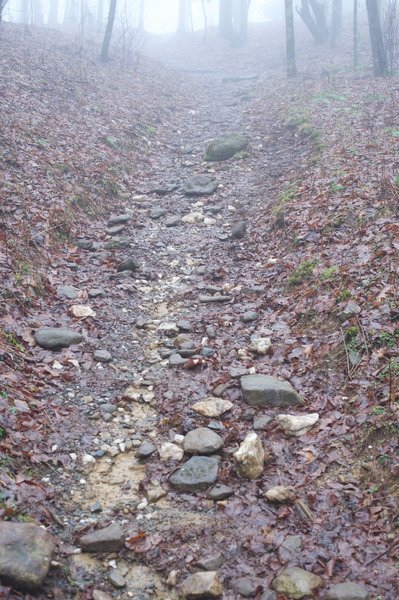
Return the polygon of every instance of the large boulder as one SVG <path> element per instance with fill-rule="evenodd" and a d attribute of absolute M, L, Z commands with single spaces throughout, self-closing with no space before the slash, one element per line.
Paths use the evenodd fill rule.
<path fill-rule="evenodd" d="M 37 589 L 41 587 L 47 575 L 55 548 L 54 540 L 47 531 L 32 523 L 18 523 L 1 521 L 0 526 L 0 582 L 22 590 L 27 589 Z"/>
<path fill-rule="evenodd" d="M 217 478 L 219 463 L 218 458 L 205 456 L 195 456 L 191 458 L 172 474 L 169 481 L 174 488 L 180 492 L 198 492 L 203 491 L 215 482 Z"/>
<path fill-rule="evenodd" d="M 239 152 L 246 149 L 248 142 L 247 138 L 241 134 L 234 133 L 232 134 L 225 135 L 215 139 L 209 144 L 206 150 L 205 159 L 207 161 L 221 161 L 229 159 Z"/>
<path fill-rule="evenodd" d="M 48 328 L 44 327 L 37 330 L 35 334 L 35 340 L 37 344 L 43 348 L 51 350 L 57 350 L 68 347 L 74 344 L 79 344 L 82 340 L 82 336 L 80 333 L 64 328 Z"/>
<path fill-rule="evenodd" d="M 241 376 L 241 388 L 245 401 L 252 406 L 266 406 L 271 407 L 300 405 L 305 404 L 303 400 L 287 381 L 283 381 L 271 376 L 259 374 Z"/>
<path fill-rule="evenodd" d="M 184 183 L 183 188 L 184 193 L 188 196 L 194 196 L 209 195 L 213 193 L 217 190 L 218 186 L 218 182 L 215 178 L 204 175 L 194 175 Z"/>

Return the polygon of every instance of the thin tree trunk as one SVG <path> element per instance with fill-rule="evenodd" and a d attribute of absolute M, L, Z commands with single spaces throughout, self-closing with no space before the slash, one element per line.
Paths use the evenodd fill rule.
<path fill-rule="evenodd" d="M 33 15 L 33 19 L 34 25 L 38 26 L 42 26 L 44 22 L 44 19 L 42 9 L 42 5 L 41 0 L 35 0 L 32 4 Z"/>
<path fill-rule="evenodd" d="M 102 62 L 109 62 L 109 49 L 112 36 L 113 28 L 115 19 L 116 7 L 116 0 L 110 0 L 109 11 L 106 30 L 105 33 L 101 51 L 100 58 Z"/>
<path fill-rule="evenodd" d="M 285 0 L 285 14 L 286 36 L 287 69 L 287 74 L 288 78 L 292 78 L 296 76 L 297 72 L 296 64 L 295 49 L 294 19 L 293 0 Z"/>
<path fill-rule="evenodd" d="M 201 0 L 202 11 L 203 15 L 204 23 L 204 39 L 207 40 L 208 36 L 208 22 L 205 4 L 205 0 Z"/>
<path fill-rule="evenodd" d="M 219 34 L 223 36 L 229 37 L 232 33 L 233 9 L 232 0 L 220 0 L 219 11 Z"/>
<path fill-rule="evenodd" d="M 388 73 L 388 65 L 386 52 L 382 32 L 379 9 L 378 5 L 375 0 L 366 0 L 366 3 L 368 15 L 369 27 L 373 61 L 373 68 L 375 76 L 386 76 Z"/>
<path fill-rule="evenodd" d="M 8 0 L 0 0 L 0 21 L 1 21 L 3 13 L 5 6 L 6 5 Z"/>
<path fill-rule="evenodd" d="M 58 0 L 50 0 L 49 12 L 48 21 L 48 25 L 52 27 L 56 27 L 58 24 Z"/>
<path fill-rule="evenodd" d="M 353 0 L 353 66 L 355 72 L 358 67 L 358 0 Z"/>
<path fill-rule="evenodd" d="M 328 29 L 325 14 L 325 8 L 323 4 L 319 4 L 316 0 L 302 0 L 301 5 L 297 10 L 298 13 L 311 33 L 317 43 L 324 43 L 328 38 Z"/>
<path fill-rule="evenodd" d="M 339 35 L 342 30 L 342 0 L 333 0 L 331 22 L 330 47 L 335 48 L 337 40 Z"/>
<path fill-rule="evenodd" d="M 186 33 L 187 15 L 187 0 L 179 0 L 178 24 L 177 29 L 177 33 L 182 34 Z"/>
<path fill-rule="evenodd" d="M 139 4 L 138 21 L 138 30 L 140 31 L 144 31 L 145 8 L 145 5 L 144 0 L 140 0 Z"/>
<path fill-rule="evenodd" d="M 239 28 L 238 26 L 239 32 L 239 39 L 240 45 L 244 45 L 247 40 L 248 34 L 248 16 L 250 4 L 251 0 L 239 0 Z"/>

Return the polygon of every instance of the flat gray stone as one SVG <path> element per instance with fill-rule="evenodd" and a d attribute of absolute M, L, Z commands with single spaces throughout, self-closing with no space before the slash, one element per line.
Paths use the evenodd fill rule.
<path fill-rule="evenodd" d="M 111 353 L 106 350 L 103 350 L 99 349 L 94 352 L 93 357 L 96 362 L 104 363 L 108 363 L 112 361 L 112 357 Z"/>
<path fill-rule="evenodd" d="M 254 375 L 246 375 L 241 378 L 241 388 L 245 401 L 252 406 L 270 406 L 268 407 L 303 405 L 304 401 L 289 383 L 267 375 L 256 374 Z"/>
<path fill-rule="evenodd" d="M 211 194 L 217 190 L 218 186 L 218 182 L 215 178 L 204 175 L 195 175 L 189 179 L 184 183 L 183 188 L 184 193 L 188 196 L 196 196 L 207 195 Z"/>
<path fill-rule="evenodd" d="M 207 494 L 207 498 L 214 501 L 220 501 L 228 498 L 232 496 L 234 492 L 232 488 L 226 485 L 222 484 L 217 484 L 209 490 Z"/>
<path fill-rule="evenodd" d="M 188 432 L 184 438 L 182 446 L 185 452 L 189 454 L 196 454 L 207 455 L 216 453 L 223 447 L 224 443 L 223 439 L 216 433 L 205 427 L 200 427 Z"/>
<path fill-rule="evenodd" d="M 218 472 L 219 461 L 216 457 L 198 456 L 194 456 L 185 463 L 173 473 L 169 480 L 172 486 L 179 492 L 199 492 L 205 490 L 216 481 Z"/>
<path fill-rule="evenodd" d="M 41 587 L 47 575 L 55 548 L 54 540 L 49 533 L 35 524 L 0 521 L 0 579 L 3 584 L 10 585 L 18 589 L 36 589 Z"/>
<path fill-rule="evenodd" d="M 172 366 L 180 366 L 185 364 L 186 363 L 186 359 L 181 356 L 182 355 L 178 353 L 174 353 L 170 356 L 169 361 L 169 365 Z"/>
<path fill-rule="evenodd" d="M 365 587 L 354 582 L 345 582 L 331 585 L 328 590 L 323 600 L 369 600 L 370 595 Z"/>
<path fill-rule="evenodd" d="M 150 211 L 149 216 L 151 219 L 156 220 L 164 216 L 166 211 L 159 207 L 155 207 Z"/>
<path fill-rule="evenodd" d="M 124 546 L 125 538 L 124 532 L 121 526 L 115 523 L 113 523 L 106 527 L 84 535 L 80 539 L 80 545 L 83 552 L 117 552 Z"/>
<path fill-rule="evenodd" d="M 107 242 L 104 244 L 104 248 L 107 250 L 119 249 L 128 247 L 130 245 L 130 241 L 128 238 L 124 238 L 120 237 L 122 238 L 116 238 Z"/>
<path fill-rule="evenodd" d="M 183 332 L 191 332 L 192 330 L 192 325 L 190 321 L 182 319 L 183 320 L 179 320 L 176 324 L 179 330 Z"/>
<path fill-rule="evenodd" d="M 258 578 L 250 577 L 240 577 L 235 579 L 231 582 L 233 589 L 237 592 L 242 596 L 247 598 L 255 596 L 257 589 L 262 586 L 262 580 Z"/>
<path fill-rule="evenodd" d="M 126 586 L 126 580 L 123 576 L 118 569 L 113 569 L 109 574 L 108 578 L 114 587 L 118 589 Z"/>
<path fill-rule="evenodd" d="M 156 449 L 155 445 L 150 442 L 146 441 L 141 444 L 137 450 L 136 456 L 141 459 L 145 459 L 152 455 L 156 450 Z"/>
<path fill-rule="evenodd" d="M 182 222 L 181 217 L 176 215 L 177 216 L 172 216 L 165 221 L 165 226 L 169 228 L 177 226 L 181 224 Z"/>
<path fill-rule="evenodd" d="M 122 224 L 124 224 L 131 220 L 132 216 L 129 214 L 120 214 L 122 215 L 117 215 L 110 218 L 108 222 L 108 226 L 112 226 Z"/>
<path fill-rule="evenodd" d="M 57 287 L 57 296 L 60 298 L 75 299 L 77 296 L 77 290 L 72 286 L 61 286 Z"/>
<path fill-rule="evenodd" d="M 222 554 L 215 555 L 204 557 L 198 560 L 196 566 L 206 571 L 214 571 L 221 567 L 225 563 L 225 559 Z"/>
<path fill-rule="evenodd" d="M 264 590 L 260 598 L 260 600 L 278 600 L 278 598 L 277 593 L 272 590 L 268 589 L 267 589 L 265 590 Z"/>
<path fill-rule="evenodd" d="M 207 161 L 221 161 L 226 160 L 234 156 L 238 152 L 247 148 L 248 142 L 247 138 L 243 135 L 234 133 L 232 134 L 225 135 L 215 139 L 209 144 L 206 150 L 205 159 Z"/>
<path fill-rule="evenodd" d="M 77 332 L 64 328 L 48 328 L 44 327 L 36 331 L 35 338 L 36 343 L 43 348 L 51 350 L 57 350 L 68 347 L 74 344 L 79 344 L 82 340 L 82 335 Z"/>
<path fill-rule="evenodd" d="M 131 271 L 133 272 L 139 269 L 140 265 L 139 261 L 135 258 L 133 257 L 129 257 L 122 261 L 117 267 L 117 272 Z"/>
<path fill-rule="evenodd" d="M 264 415 L 256 417 L 255 416 L 253 423 L 253 429 L 256 430 L 265 430 L 269 424 L 273 419 L 274 418 Z"/>
<path fill-rule="evenodd" d="M 88 296 L 91 298 L 95 298 L 105 296 L 105 291 L 101 288 L 92 288 L 88 290 Z"/>
<path fill-rule="evenodd" d="M 109 227 L 106 228 L 106 231 L 107 235 L 111 235 L 112 236 L 120 234 L 125 228 L 125 224 L 120 224 L 122 225 L 117 225 Z"/>
<path fill-rule="evenodd" d="M 257 320 L 258 318 L 258 313 L 255 311 L 246 311 L 242 316 L 242 321 L 245 323 L 251 322 Z"/>
<path fill-rule="evenodd" d="M 217 571 L 206 571 L 192 574 L 183 581 L 181 588 L 181 594 L 183 598 L 190 600 L 194 600 L 216 598 L 222 596 L 223 592 L 222 584 L 219 575 Z"/>

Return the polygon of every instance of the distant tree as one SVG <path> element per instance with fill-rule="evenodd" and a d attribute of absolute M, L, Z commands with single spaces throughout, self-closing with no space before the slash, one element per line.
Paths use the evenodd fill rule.
<path fill-rule="evenodd" d="M 145 5 L 144 0 L 139 0 L 138 20 L 138 24 L 137 27 L 139 31 L 143 31 L 144 29 L 145 8 Z"/>
<path fill-rule="evenodd" d="M 53 27 L 56 27 L 58 24 L 58 4 L 59 4 L 58 0 L 50 0 L 49 9 L 48 20 L 48 24 Z"/>
<path fill-rule="evenodd" d="M 373 68 L 375 76 L 384 76 L 388 74 L 388 66 L 387 55 L 382 32 L 379 7 L 376 0 L 366 0 L 366 4 L 368 16 L 369 28 L 373 62 Z"/>
<path fill-rule="evenodd" d="M 190 0 L 179 0 L 178 17 L 177 33 L 180 34 L 184 34 L 187 30 L 188 14 L 189 16 L 188 5 L 188 1 Z"/>
<path fill-rule="evenodd" d="M 44 22 L 44 18 L 42 8 L 42 4 L 41 0 L 35 0 L 32 7 L 33 9 L 33 21 L 35 25 L 43 25 Z"/>
<path fill-rule="evenodd" d="M 330 36 L 330 47 L 335 48 L 338 37 L 342 30 L 342 0 L 333 0 L 332 7 L 331 19 Z"/>
<path fill-rule="evenodd" d="M 244 45 L 247 40 L 248 34 L 248 17 L 251 0 L 239 0 L 238 9 L 238 40 L 240 45 Z"/>
<path fill-rule="evenodd" d="M 98 0 L 97 6 L 96 25 L 99 32 L 102 28 L 104 19 L 104 0 Z"/>
<path fill-rule="evenodd" d="M 358 65 L 358 0 L 353 0 L 353 67 L 356 72 Z"/>
<path fill-rule="evenodd" d="M 108 17 L 106 29 L 103 42 L 101 51 L 100 58 L 102 62 L 109 62 L 109 49 L 112 36 L 113 28 L 115 19 L 116 7 L 116 0 L 110 0 Z"/>
<path fill-rule="evenodd" d="M 323 43 L 327 41 L 329 34 L 325 12 L 325 4 L 316 0 L 301 0 L 301 5 L 297 7 L 297 11 L 317 43 Z"/>
<path fill-rule="evenodd" d="M 76 29 L 79 21 L 79 15 L 78 0 L 71 0 L 65 5 L 64 20 L 63 24 L 67 28 L 72 29 Z"/>
<path fill-rule="evenodd" d="M 296 77 L 297 72 L 296 65 L 295 46 L 294 19 L 293 0 L 285 0 L 285 14 L 286 36 L 287 69 L 287 74 L 288 78 Z"/>
<path fill-rule="evenodd" d="M 8 0 L 0 0 L 0 21 L 1 21 L 3 13 L 3 11 Z"/>
<path fill-rule="evenodd" d="M 226 37 L 231 37 L 233 30 L 233 4 L 232 0 L 220 0 L 219 7 L 219 34 Z"/>
<path fill-rule="evenodd" d="M 390 75 L 394 72 L 399 52 L 398 43 L 399 39 L 399 7 L 398 9 L 399 0 L 387 0 L 385 4 L 385 10 L 383 32 L 384 42 L 387 56 L 388 68 Z"/>

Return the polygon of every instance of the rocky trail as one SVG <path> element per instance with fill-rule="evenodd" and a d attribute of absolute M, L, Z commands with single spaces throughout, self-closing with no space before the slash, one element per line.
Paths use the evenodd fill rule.
<path fill-rule="evenodd" d="M 82 170 L 76 210 L 89 209 L 87 222 L 72 223 L 67 238 L 50 239 L 47 229 L 36 226 L 47 209 L 34 219 L 35 247 L 48 254 L 52 242 L 56 250 L 48 264 L 44 297 L 22 311 L 18 303 L 1 320 L 8 343 L 2 354 L 4 382 L 2 452 L 24 459 L 21 442 L 38 473 L 4 468 L 0 530 L 1 597 L 28 598 L 229 598 L 253 597 L 267 600 L 314 597 L 329 600 L 394 600 L 397 596 L 397 540 L 396 405 L 392 405 L 392 374 L 379 379 L 377 397 L 367 396 L 369 372 L 376 379 L 386 364 L 362 335 L 370 318 L 377 336 L 386 330 L 387 311 L 377 312 L 394 288 L 396 230 L 385 214 L 370 217 L 377 232 L 387 231 L 384 257 L 390 256 L 390 277 L 380 276 L 365 300 L 354 293 L 371 258 L 366 244 L 376 242 L 377 236 L 349 230 L 367 202 L 345 206 L 345 192 L 352 196 L 357 179 L 332 193 L 328 169 L 336 169 L 329 140 L 322 143 L 304 111 L 296 122 L 298 95 L 331 95 L 331 81 L 300 82 L 296 88 L 287 86 L 272 69 L 267 77 L 246 68 L 235 71 L 230 57 L 222 53 L 207 73 L 197 56 L 179 64 L 179 72 L 145 58 L 131 82 L 123 72 L 105 88 L 96 87 L 104 72 L 96 73 L 90 85 L 77 83 L 71 102 L 79 105 L 74 126 L 80 129 L 74 155 L 51 156 L 67 193 L 72 194 L 69 161 Z M 93 201 L 82 203 L 89 167 L 100 172 L 97 151 L 119 171 L 107 180 L 108 200 L 101 201 L 93 219 Z M 8 201 L 16 197 L 27 178 L 19 175 L 22 146 L 12 148 L 9 139 L 4 143 Z M 362 96 L 359 81 L 335 80 L 335 92 Z M 324 136 L 330 135 L 323 105 L 312 117 Z M 71 113 L 65 112 L 53 133 L 64 141 Z M 103 141 L 90 156 L 84 144 L 96 133 Z M 53 539 L 19 517 L 34 518 L 46 525 Z M 54 143 L 45 131 L 36 144 L 46 153 Z M 319 203 L 322 187 L 330 189 L 330 204 Z M 66 223 L 51 213 L 47 223 L 56 228 Z M 39 586 L 39 592 L 9 591 L 9 582 L 17 589 Z M 43 127 L 42 114 L 30 119 L 30 127 Z M 8 213 L 9 223 L 22 217 L 18 207 Z M 7 557 L 7 543 L 14 543 L 13 566 Z M 41 194 L 33 181 L 26 194 Z M 128 125 L 134 141 L 131 147 L 126 140 Z M 358 175 L 365 169 L 360 150 Z M 133 158 L 137 163 L 131 174 L 127 166 Z M 340 284 L 336 283 L 338 263 L 342 269 Z M 20 90 L 30 86 L 20 75 Z M 38 157 L 32 171 L 43 168 Z M 358 121 L 372 109 L 367 104 Z M 363 347 L 348 343 L 358 337 Z M 43 91 L 51 108 L 51 92 Z M 19 535 L 26 541 L 18 552 Z M 329 113 L 339 120 L 343 112 Z"/>

